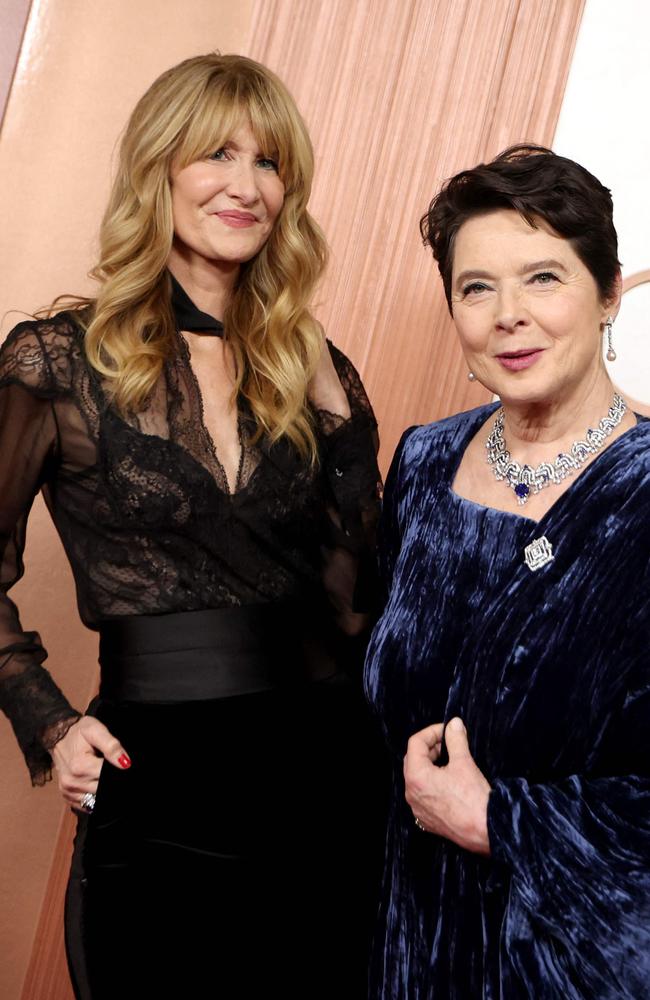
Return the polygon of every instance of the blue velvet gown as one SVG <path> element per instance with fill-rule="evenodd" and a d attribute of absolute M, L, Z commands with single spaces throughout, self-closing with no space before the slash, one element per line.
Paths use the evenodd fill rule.
<path fill-rule="evenodd" d="M 450 488 L 465 448 L 495 407 L 488 406 L 404 433 L 388 476 L 381 536 L 381 558 L 388 591 L 387 605 L 372 637 L 366 664 L 366 693 L 381 721 L 394 761 L 394 783 L 382 904 L 373 961 L 371 997 L 386 1000 L 514 1000 L 524 997 L 601 1000 L 650 997 L 650 421 L 642 419 L 595 458 L 539 522 L 462 499 Z M 417 829 L 404 797 L 402 762 L 408 737 L 419 729 L 457 714 L 465 720 L 472 753 L 492 786 L 488 814 L 491 857 L 485 858 Z M 542 536 L 552 545 L 553 559 L 533 573 L 524 561 L 524 547 Z"/>

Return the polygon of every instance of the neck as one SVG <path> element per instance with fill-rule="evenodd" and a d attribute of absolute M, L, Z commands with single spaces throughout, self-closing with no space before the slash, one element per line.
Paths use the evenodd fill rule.
<path fill-rule="evenodd" d="M 240 267 L 239 263 L 221 262 L 214 262 L 190 253 L 186 249 L 174 245 L 168 260 L 168 268 L 184 289 L 189 297 L 200 310 L 218 319 L 222 319 L 236 282 Z"/>
<path fill-rule="evenodd" d="M 615 389 L 605 370 L 600 368 L 589 381 L 580 384 L 567 398 L 529 404 L 502 400 L 505 417 L 504 432 L 508 448 L 513 456 L 522 455 L 531 465 L 547 458 L 549 450 L 560 452 L 574 440 L 583 437 L 588 427 L 595 427 L 607 413 L 612 403 Z"/>

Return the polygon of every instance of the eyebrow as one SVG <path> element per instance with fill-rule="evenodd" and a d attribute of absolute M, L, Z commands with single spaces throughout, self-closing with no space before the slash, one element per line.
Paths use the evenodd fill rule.
<path fill-rule="evenodd" d="M 279 151 L 274 149 L 267 152 L 264 151 L 263 147 L 258 144 L 258 155 L 265 158 L 279 159 Z M 232 138 L 225 140 L 219 148 L 231 148 L 238 152 L 242 147 Z"/>
<path fill-rule="evenodd" d="M 568 268 L 561 262 L 555 259 L 545 259 L 540 261 L 530 262 L 525 264 L 519 269 L 518 274 L 523 275 L 537 270 L 552 269 L 560 270 L 566 273 Z M 470 279 L 493 279 L 492 273 L 487 271 L 474 269 L 464 271 L 456 278 L 455 285 L 460 286 Z"/>

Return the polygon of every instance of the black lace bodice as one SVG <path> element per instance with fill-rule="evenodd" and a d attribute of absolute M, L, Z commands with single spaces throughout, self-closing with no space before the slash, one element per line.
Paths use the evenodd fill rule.
<path fill-rule="evenodd" d="M 243 446 L 237 486 L 232 494 L 203 419 L 201 395 L 184 337 L 177 333 L 177 346 L 144 410 L 127 420 L 109 403 L 99 376 L 86 362 L 82 333 L 72 313 L 62 313 L 52 319 L 24 322 L 14 329 L 0 350 L 0 705 L 11 720 L 35 782 L 40 783 L 50 774 L 49 750 L 78 717 L 41 664 L 47 655 L 36 632 L 24 632 L 7 590 L 21 577 L 26 520 L 34 497 L 41 489 L 74 571 L 81 619 L 90 629 L 118 616 L 186 611 L 283 600 L 319 601 L 325 592 L 342 624 L 353 614 L 354 569 L 371 536 L 377 509 L 376 423 L 361 381 L 350 361 L 331 344 L 330 350 L 353 413 L 348 421 L 324 412 L 315 413 L 322 461 L 314 471 L 288 442 L 249 444 L 253 419 L 242 405 L 238 423 Z"/>

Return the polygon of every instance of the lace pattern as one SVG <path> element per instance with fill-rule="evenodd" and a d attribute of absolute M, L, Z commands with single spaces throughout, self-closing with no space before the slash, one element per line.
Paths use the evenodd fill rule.
<path fill-rule="evenodd" d="M 52 319 L 19 324 L 0 350 L 0 705 L 12 721 L 35 783 L 46 780 L 50 749 L 78 717 L 41 664 L 47 654 L 35 633 L 24 633 L 7 591 L 21 576 L 26 519 L 34 496 L 42 488 L 74 572 L 82 621 L 91 628 L 118 616 L 186 611 L 292 599 L 329 600 L 339 621 L 353 613 L 355 566 L 361 552 L 371 544 L 378 511 L 376 450 L 376 422 L 361 382 L 351 362 L 331 344 L 330 349 L 353 414 L 347 421 L 322 411 L 315 413 L 322 452 L 320 467 L 314 472 L 288 442 L 247 444 L 250 417 L 242 406 L 239 419 L 242 458 L 236 491 L 232 494 L 203 417 L 200 392 L 186 347 L 169 360 L 144 410 L 127 419 L 113 408 L 98 376 L 86 363 L 82 333 L 71 313 L 62 313 Z"/>

